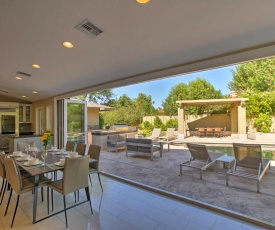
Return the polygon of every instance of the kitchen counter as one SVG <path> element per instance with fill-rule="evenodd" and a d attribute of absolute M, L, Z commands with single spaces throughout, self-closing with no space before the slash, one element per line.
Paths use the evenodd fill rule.
<path fill-rule="evenodd" d="M 14 139 L 19 138 L 25 138 L 36 137 L 40 137 L 43 135 L 20 135 L 18 136 L 8 136 L 6 137 Z"/>

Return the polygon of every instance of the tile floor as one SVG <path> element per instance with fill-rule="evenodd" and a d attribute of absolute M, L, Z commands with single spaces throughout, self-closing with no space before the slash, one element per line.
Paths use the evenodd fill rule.
<path fill-rule="evenodd" d="M 121 230 L 152 229 L 161 230 L 184 229 L 210 229 L 214 230 L 223 229 L 223 230 L 232 229 L 236 230 L 241 229 L 264 229 L 253 225 L 201 208 L 142 189 L 105 176 L 101 176 L 104 192 L 102 193 L 97 179 L 97 175 L 92 175 L 93 187 L 91 191 L 93 210 L 93 216 L 90 212 L 89 205 L 87 202 L 72 209 L 68 210 L 68 221 L 69 229 L 74 229 L 78 230 L 83 229 Z M 65 225 L 64 212 L 33 225 L 31 220 L 32 218 L 32 207 L 33 195 L 30 193 L 22 195 L 14 224 L 13 229 L 65 229 Z M 3 216 L 5 210 L 8 194 L 6 193 L 3 204 L 0 207 L 0 229 L 9 229 L 13 213 L 15 202 L 15 194 L 13 197 L 7 216 Z M 61 210 L 63 206 L 62 196 L 55 194 L 54 204 L 55 210 Z M 38 202 L 38 218 L 46 215 L 46 202 Z M 73 195 L 69 195 L 67 199 L 68 203 L 73 204 L 74 200 Z M 81 200 L 85 200 L 85 193 L 81 190 L 80 195 Z"/>

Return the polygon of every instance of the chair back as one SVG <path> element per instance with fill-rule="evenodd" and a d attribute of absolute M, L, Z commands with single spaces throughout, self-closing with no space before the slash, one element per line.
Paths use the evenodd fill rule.
<path fill-rule="evenodd" d="M 166 137 L 170 138 L 168 137 L 173 137 L 174 135 L 175 128 L 167 128 L 166 135 Z"/>
<path fill-rule="evenodd" d="M 84 156 L 86 152 L 86 147 L 88 146 L 84 143 L 77 143 L 76 150 L 75 151 L 79 153 L 77 154 Z"/>
<path fill-rule="evenodd" d="M 0 154 L 0 177 L 3 179 L 7 178 L 6 177 L 6 175 L 4 163 L 4 158 L 7 156 L 4 154 Z"/>
<path fill-rule="evenodd" d="M 95 159 L 98 161 L 96 162 L 89 163 L 89 167 L 93 168 L 97 170 L 98 170 L 98 169 L 100 154 L 101 147 L 96 145 L 90 145 L 88 152 L 88 154 L 90 157 L 91 158 Z"/>
<path fill-rule="evenodd" d="M 89 160 L 90 156 L 86 156 L 75 158 L 66 158 L 64 167 L 63 176 L 62 186 L 63 192 L 65 195 L 69 193 L 74 192 L 83 188 L 88 187 L 89 164 Z"/>
<path fill-rule="evenodd" d="M 6 179 L 13 189 L 19 195 L 22 188 L 22 181 L 20 171 L 17 165 L 13 159 L 11 158 L 6 157 L 5 159 L 4 157 L 4 164 L 6 172 Z"/>
<path fill-rule="evenodd" d="M 236 165 L 241 167 L 252 168 L 258 169 L 260 164 L 261 164 L 261 168 L 263 168 L 262 158 L 262 154 L 261 145 L 257 144 L 247 144 L 233 143 L 234 154 L 235 156 L 236 161 Z"/>
<path fill-rule="evenodd" d="M 65 149 L 67 151 L 74 151 L 75 149 L 75 142 L 69 141 L 67 141 Z"/>
<path fill-rule="evenodd" d="M 208 152 L 205 145 L 191 144 L 193 143 L 188 143 L 186 144 L 193 158 L 193 159 L 200 160 L 211 160 Z"/>
<path fill-rule="evenodd" d="M 154 128 L 151 136 L 152 140 L 154 138 L 158 138 L 160 136 L 161 128 Z"/>

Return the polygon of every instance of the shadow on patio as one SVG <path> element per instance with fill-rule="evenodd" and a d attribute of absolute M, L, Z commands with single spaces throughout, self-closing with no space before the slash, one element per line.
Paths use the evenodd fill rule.
<path fill-rule="evenodd" d="M 189 159 L 191 155 L 185 146 L 180 146 L 170 145 L 170 152 L 165 148 L 161 159 L 157 153 L 154 158 L 153 162 L 148 155 L 141 156 L 131 152 L 127 158 L 124 150 L 117 153 L 102 151 L 100 161 L 100 170 L 105 173 L 111 174 L 144 184 L 153 187 L 183 196 L 235 212 L 275 225 L 275 214 L 274 210 L 275 200 L 275 169 L 273 165 L 266 173 L 261 182 L 261 194 L 256 193 L 256 182 L 234 177 L 230 177 L 228 187 L 225 183 L 225 175 L 221 174 L 216 174 L 213 167 L 208 168 L 203 174 L 203 180 L 199 180 L 199 170 L 183 167 L 183 175 L 179 176 L 180 168 L 179 164 Z"/>

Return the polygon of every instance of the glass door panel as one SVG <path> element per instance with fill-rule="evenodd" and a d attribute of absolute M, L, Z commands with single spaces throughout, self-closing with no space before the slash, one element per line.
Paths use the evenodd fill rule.
<path fill-rule="evenodd" d="M 85 101 L 65 100 L 64 113 L 64 140 L 65 138 L 64 143 L 68 141 L 72 141 L 78 143 L 87 143 L 87 105 Z"/>

